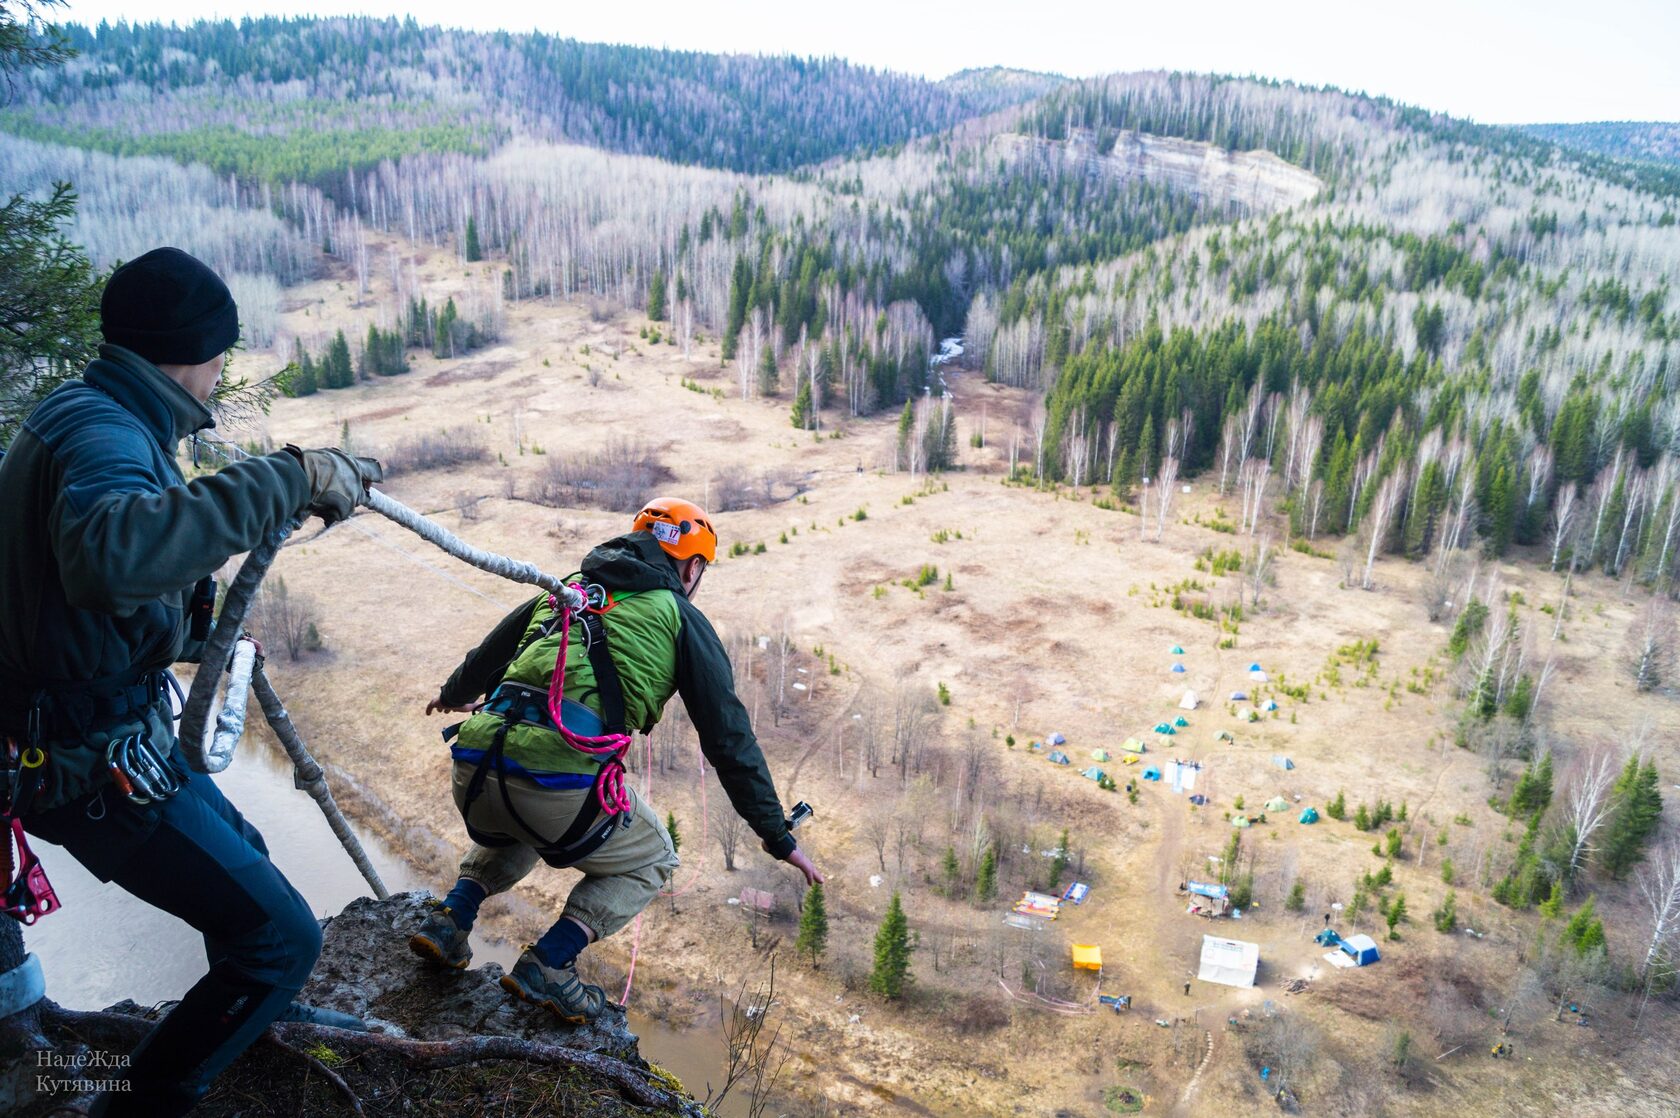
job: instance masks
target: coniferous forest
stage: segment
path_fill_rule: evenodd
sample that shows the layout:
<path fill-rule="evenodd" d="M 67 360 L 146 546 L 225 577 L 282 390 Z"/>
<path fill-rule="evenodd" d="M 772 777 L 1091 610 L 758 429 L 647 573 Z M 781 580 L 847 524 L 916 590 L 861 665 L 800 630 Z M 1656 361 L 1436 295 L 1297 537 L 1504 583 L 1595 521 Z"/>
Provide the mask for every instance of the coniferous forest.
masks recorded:
<path fill-rule="evenodd" d="M 1550 563 L 1671 584 L 1680 527 L 1680 409 L 1674 390 L 1680 308 L 1667 280 L 1680 256 L 1680 173 L 1661 161 L 1661 130 L 1584 133 L 1485 127 L 1378 98 L 1249 79 L 1146 72 L 1078 82 L 1014 71 L 970 71 L 937 83 L 825 59 L 725 56 L 424 28 L 410 20 L 267 20 L 66 28 L 67 63 L 24 72 L 0 117 L 0 153 L 20 198 L 48 199 L 59 182 L 79 195 L 58 214 L 67 239 L 106 265 L 162 237 L 196 251 L 228 275 L 248 312 L 247 340 L 297 354 L 302 392 L 405 369 L 407 347 L 455 357 L 494 340 L 505 301 L 598 297 L 649 310 L 687 350 L 698 335 L 717 339 L 743 394 L 785 395 L 799 425 L 900 407 L 930 387 L 928 358 L 940 337 L 963 335 L 969 362 L 995 381 L 1044 394 L 1040 419 L 1016 436 L 1023 480 L 1105 486 L 1122 502 L 1162 470 L 1216 473 L 1219 485 L 1282 500 L 1300 537 L 1359 535 L 1375 555 L 1536 546 Z M 347 263 L 362 288 L 380 270 L 395 277 L 401 296 L 354 338 L 279 339 L 273 314 L 284 290 L 327 259 Z M 502 282 L 443 307 L 368 244 L 381 231 L 502 264 Z"/>

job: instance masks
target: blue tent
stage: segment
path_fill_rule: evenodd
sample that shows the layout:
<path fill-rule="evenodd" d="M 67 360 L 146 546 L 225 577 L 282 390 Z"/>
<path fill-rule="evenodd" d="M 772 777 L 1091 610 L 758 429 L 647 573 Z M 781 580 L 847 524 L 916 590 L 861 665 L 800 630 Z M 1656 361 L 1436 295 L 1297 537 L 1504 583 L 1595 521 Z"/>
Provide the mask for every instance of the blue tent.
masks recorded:
<path fill-rule="evenodd" d="M 1343 939 L 1340 949 L 1351 957 L 1357 966 L 1364 966 L 1381 960 L 1376 943 L 1368 935 L 1361 934 Z"/>
<path fill-rule="evenodd" d="M 1178 716 L 1174 721 L 1173 726 L 1180 728 L 1186 728 L 1191 724 L 1182 716 Z"/>
<path fill-rule="evenodd" d="M 1312 824 L 1318 822 L 1319 816 L 1316 808 L 1308 806 L 1301 814 L 1298 821 L 1302 824 Z"/>
<path fill-rule="evenodd" d="M 1260 708 L 1262 711 L 1271 712 L 1279 709 L 1278 704 L 1272 700 L 1267 700 L 1262 703 Z"/>
<path fill-rule="evenodd" d="M 1143 779 L 1150 781 L 1157 781 L 1161 780 L 1161 774 L 1158 768 L 1152 766 L 1144 770 Z"/>
<path fill-rule="evenodd" d="M 1176 734 L 1176 729 L 1171 723 L 1164 722 L 1156 724 L 1153 731 L 1158 734 L 1171 736 Z"/>
<path fill-rule="evenodd" d="M 1065 744 L 1067 739 L 1060 733 L 1056 732 L 1049 736 L 1047 740 L 1048 744 L 1053 745 L 1060 745 Z"/>
<path fill-rule="evenodd" d="M 1239 690 L 1231 693 L 1230 697 L 1231 701 L 1247 701 L 1249 696 L 1244 692 Z"/>
<path fill-rule="evenodd" d="M 1176 644 L 1170 649 L 1170 653 L 1175 656 L 1184 654 L 1184 649 Z"/>
<path fill-rule="evenodd" d="M 1173 673 L 1180 674 L 1187 672 L 1183 664 L 1175 663 L 1171 670 Z"/>
<path fill-rule="evenodd" d="M 1093 766 L 1083 771 L 1081 775 L 1086 778 L 1096 781 L 1101 781 L 1106 775 L 1103 769 Z"/>
<path fill-rule="evenodd" d="M 1060 750 L 1050 752 L 1047 759 L 1052 763 L 1060 765 L 1066 765 L 1070 764 L 1070 760 L 1068 756 Z"/>
<path fill-rule="evenodd" d="M 1253 662 L 1248 666 L 1247 670 L 1251 672 L 1263 670 L 1258 662 Z"/>

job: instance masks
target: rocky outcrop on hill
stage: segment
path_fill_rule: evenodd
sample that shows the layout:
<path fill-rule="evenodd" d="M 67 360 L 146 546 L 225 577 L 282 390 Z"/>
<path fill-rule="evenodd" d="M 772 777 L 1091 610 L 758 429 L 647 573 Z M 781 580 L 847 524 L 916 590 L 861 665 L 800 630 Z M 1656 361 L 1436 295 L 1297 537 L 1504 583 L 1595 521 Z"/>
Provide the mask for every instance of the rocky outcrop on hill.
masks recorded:
<path fill-rule="evenodd" d="M 562 1026 L 544 1011 L 515 1002 L 497 985 L 503 970 L 494 962 L 458 973 L 426 967 L 407 951 L 406 940 L 424 916 L 424 896 L 410 892 L 382 901 L 359 899 L 323 924 L 323 954 L 300 1000 L 362 1017 L 373 1031 L 359 1033 L 295 1024 L 277 1026 L 226 1073 L 194 1114 L 214 1118 L 352 1114 L 409 1118 L 482 1113 L 561 1113 L 591 1118 L 654 1114 L 683 1118 L 707 1118 L 708 1113 L 665 1074 L 643 1061 L 620 1008 L 613 1006 L 587 1029 Z M 128 1052 L 149 1027 L 157 1012 L 126 1002 L 100 1013 L 79 1013 L 44 1003 L 33 1045 L 11 1045 L 0 1061 L 0 1081 L 26 1087 L 44 1049 L 62 1061 Z M 82 1112 L 89 1099 L 25 1092 L 18 1096 L 20 1118 Z"/>
<path fill-rule="evenodd" d="M 1315 197 L 1325 186 L 1317 176 L 1266 151 L 1231 152 L 1211 144 L 1132 131 L 1120 132 L 1108 152 L 1101 151 L 1094 133 L 1079 128 L 1065 142 L 1012 133 L 997 136 L 992 142 L 994 155 L 1009 159 L 1032 161 L 1049 170 L 1084 173 L 1118 183 L 1140 181 L 1163 185 L 1189 193 L 1235 217 L 1275 212 Z"/>

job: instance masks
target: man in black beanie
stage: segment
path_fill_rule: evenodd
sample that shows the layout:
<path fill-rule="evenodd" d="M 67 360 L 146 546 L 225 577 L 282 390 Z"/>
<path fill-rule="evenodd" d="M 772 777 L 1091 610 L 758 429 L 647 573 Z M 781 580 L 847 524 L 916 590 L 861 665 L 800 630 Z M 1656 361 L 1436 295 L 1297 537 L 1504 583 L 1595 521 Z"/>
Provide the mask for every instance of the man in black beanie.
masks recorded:
<path fill-rule="evenodd" d="M 320 931 L 310 908 L 269 860 L 265 842 L 205 775 L 190 772 L 176 741 L 166 671 L 175 661 L 196 659 L 208 627 L 189 625 L 189 603 L 214 599 L 211 573 L 307 512 L 333 523 L 349 515 L 382 476 L 378 463 L 332 450 L 288 450 L 249 459 L 186 483 L 175 458 L 179 441 L 215 424 L 207 405 L 239 330 L 236 303 L 221 278 L 179 249 L 161 247 L 115 270 L 100 303 L 105 343 L 82 377 L 57 388 L 31 413 L 0 462 L 0 820 L 19 818 L 29 834 L 62 846 L 93 874 L 184 920 L 203 935 L 210 970 L 137 1048 L 115 1089 L 95 1104 L 95 1114 L 163 1116 L 187 1113 L 222 1071 L 277 1018 L 318 1013 L 291 1003 L 319 955 Z"/>

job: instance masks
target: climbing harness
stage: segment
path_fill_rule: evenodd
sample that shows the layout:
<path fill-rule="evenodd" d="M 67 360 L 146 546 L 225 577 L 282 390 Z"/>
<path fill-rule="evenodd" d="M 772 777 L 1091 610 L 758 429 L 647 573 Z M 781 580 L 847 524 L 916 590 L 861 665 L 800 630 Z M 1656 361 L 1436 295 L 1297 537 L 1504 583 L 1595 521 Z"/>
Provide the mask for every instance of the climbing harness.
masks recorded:
<path fill-rule="evenodd" d="M 623 758 L 633 741 L 626 729 L 622 685 L 610 652 L 601 615 L 614 607 L 613 595 L 597 584 L 572 583 L 567 588 L 575 593 L 547 597 L 554 615 L 532 633 L 515 653 L 515 659 L 537 641 L 559 634 L 555 666 L 546 691 L 504 680 L 489 697 L 479 711 L 501 719 L 491 742 L 476 765 L 463 798 L 462 813 L 465 822 L 493 770 L 504 779 L 510 771 L 504 752 L 507 734 L 517 725 L 534 726 L 558 735 L 569 747 L 600 763 L 591 791 L 566 831 L 552 841 L 524 820 L 514 806 L 505 779 L 497 780 L 504 808 L 513 822 L 538 840 L 537 849 L 551 866 L 571 866 L 589 856 L 631 820 L 632 801 L 625 787 Z M 566 657 L 573 621 L 584 628 L 586 653 L 593 668 L 602 715 L 564 696 Z M 469 834 L 483 845 L 507 845 L 479 833 L 468 823 Z M 461 723 L 442 731 L 446 743 L 457 737 Z M 603 732 L 592 734 L 579 731 L 598 722 Z"/>

